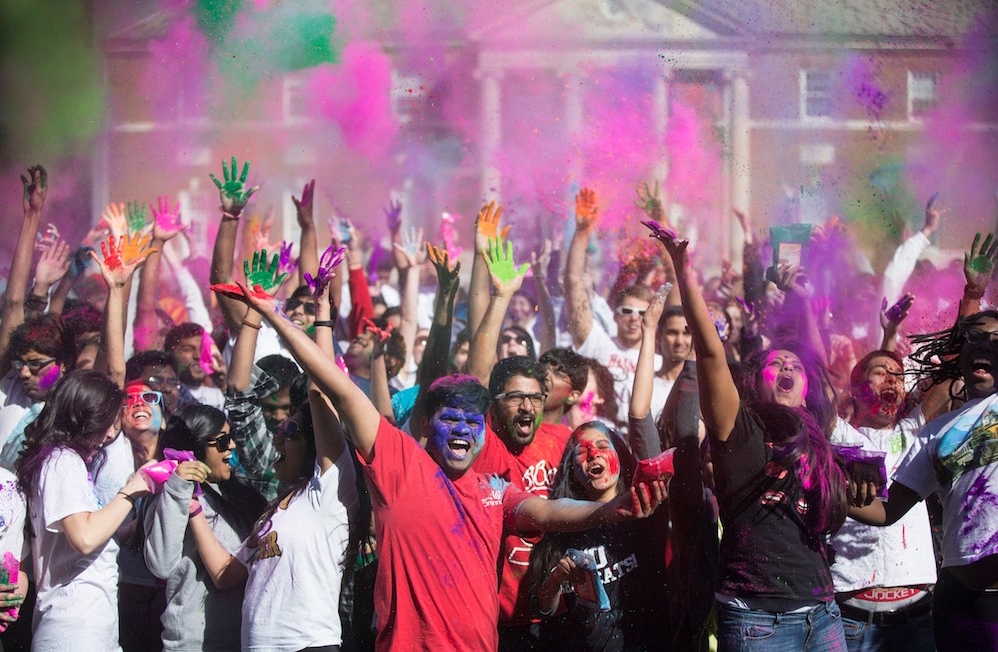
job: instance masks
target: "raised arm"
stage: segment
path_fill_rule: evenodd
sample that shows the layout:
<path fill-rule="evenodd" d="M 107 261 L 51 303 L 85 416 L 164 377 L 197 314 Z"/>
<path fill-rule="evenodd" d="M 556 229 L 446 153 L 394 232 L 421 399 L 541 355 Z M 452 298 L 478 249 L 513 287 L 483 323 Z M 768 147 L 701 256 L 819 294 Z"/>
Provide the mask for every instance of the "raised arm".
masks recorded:
<path fill-rule="evenodd" d="M 593 317 L 588 293 L 583 279 L 585 271 L 586 255 L 591 230 L 598 215 L 598 207 L 595 191 L 583 187 L 576 196 L 576 227 L 568 250 L 565 267 L 565 282 L 566 302 L 568 313 L 568 326 L 575 347 L 581 346 L 587 340 L 593 325 Z"/>
<path fill-rule="evenodd" d="M 611 501 L 604 503 L 564 498 L 553 500 L 532 496 L 522 502 L 515 513 L 515 528 L 523 532 L 570 532 L 586 530 L 602 525 L 627 521 L 651 516 L 667 495 L 665 484 L 660 479 L 648 484 L 641 484 L 621 493 Z"/>
<path fill-rule="evenodd" d="M 24 322 L 24 305 L 26 289 L 30 274 L 34 245 L 41 219 L 42 211 L 47 193 L 47 171 L 40 165 L 36 165 L 28 169 L 27 176 L 22 175 L 24 216 L 10 265 L 10 271 L 2 302 L 2 317 L 0 317 L 0 351 L 6 351 L 13 331 Z M 0 356 L 0 374 L 5 374 L 9 369 L 10 361 L 4 356 Z"/>
<path fill-rule="evenodd" d="M 433 319 L 428 335 L 422 362 L 418 371 L 419 392 L 410 419 L 410 431 L 416 439 L 422 443 L 423 439 L 422 423 L 424 412 L 425 397 L 432 383 L 449 372 L 449 355 L 454 306 L 459 287 L 460 262 L 458 260 L 451 268 L 448 252 L 426 243 L 427 253 L 436 270 L 438 282 Z"/>
<path fill-rule="evenodd" d="M 666 297 L 671 289 L 670 285 L 660 287 L 656 292 L 642 318 L 642 336 L 629 405 L 629 418 L 634 419 L 642 419 L 650 415 L 655 373 L 654 366 L 656 335 L 660 319 L 664 310 Z"/>
<path fill-rule="evenodd" d="M 676 271 L 681 300 L 691 333 L 696 354 L 701 407 L 703 418 L 709 432 L 722 441 L 726 441 L 732 432 L 739 407 L 739 395 L 727 363 L 725 351 L 693 273 L 687 251 L 688 240 L 678 240 L 676 234 L 651 220 L 643 222 L 652 232 L 652 236 L 662 243 L 672 260 Z"/>
<path fill-rule="evenodd" d="M 40 256 L 35 268 L 35 279 L 31 293 L 25 305 L 27 319 L 34 319 L 39 317 L 47 311 L 50 287 L 59 283 L 68 272 L 70 266 L 69 247 L 61 238 L 47 243 L 43 243 Z"/>
<path fill-rule="evenodd" d="M 249 161 L 244 162 L 242 173 L 238 173 L 237 157 L 231 157 L 231 170 L 223 159 L 222 165 L 224 182 L 209 174 L 219 191 L 221 219 L 213 248 L 210 278 L 210 284 L 231 283 L 239 219 L 249 199 L 259 186 L 247 187 L 246 182 L 249 172 Z M 229 332 L 236 332 L 245 313 L 245 308 L 227 297 L 219 295 L 218 299 Z"/>
<path fill-rule="evenodd" d="M 419 284 L 419 270 L 426 258 L 422 229 L 409 228 L 398 233 L 398 241 L 393 242 L 393 258 L 398 271 L 402 288 L 400 300 L 400 321 L 399 332 L 404 341 L 405 351 L 405 366 L 411 361 L 418 325 L 417 319 Z"/>
<path fill-rule="evenodd" d="M 539 343 L 540 347 L 540 354 L 555 348 L 557 341 L 557 332 L 556 327 L 557 319 L 552 299 L 547 282 L 547 271 L 551 260 L 552 242 L 549 238 L 545 240 L 540 253 L 533 252 L 531 256 L 531 268 L 533 272 L 538 305 L 538 319 L 540 323 Z"/>
<path fill-rule="evenodd" d="M 304 273 L 314 274 L 318 271 L 319 259 L 317 237 L 314 219 L 314 196 L 315 180 L 311 179 L 303 188 L 301 199 L 291 196 L 296 209 L 296 216 L 300 230 L 299 248 L 300 252 L 299 257 L 297 287 L 305 283 L 304 278 Z"/>
<path fill-rule="evenodd" d="M 966 283 L 960 305 L 959 317 L 965 317 L 980 311 L 981 301 L 994 272 L 995 263 L 998 258 L 998 238 L 989 232 L 981 243 L 981 234 L 977 233 L 969 251 L 964 253 L 964 272 Z"/>
<path fill-rule="evenodd" d="M 178 203 L 171 211 L 169 196 L 160 196 L 157 200 L 157 205 L 150 204 L 153 220 L 151 246 L 152 251 L 147 258 L 139 276 L 137 307 L 134 330 L 135 350 L 142 351 L 152 348 L 153 335 L 158 327 L 158 318 L 156 314 L 157 296 L 160 274 L 160 263 L 166 243 L 182 231 Z"/>
<path fill-rule="evenodd" d="M 485 257 L 491 240 L 501 236 L 504 240 L 508 236 L 509 226 L 503 227 L 501 233 L 498 226 L 502 213 L 502 206 L 493 201 L 482 207 L 475 221 L 474 250 L 471 276 L 468 294 L 468 328 L 471 333 L 476 332 L 484 316 L 489 296 L 489 273 L 485 264 Z"/>
<path fill-rule="evenodd" d="M 486 252 L 485 257 L 493 292 L 484 316 L 471 341 L 467 365 L 467 373 L 479 379 L 483 385 L 488 386 L 490 373 L 495 361 L 499 335 L 508 307 L 513 295 L 521 287 L 524 276 L 530 265 L 525 263 L 517 269 L 513 260 L 513 246 L 512 242 L 494 238 Z"/>

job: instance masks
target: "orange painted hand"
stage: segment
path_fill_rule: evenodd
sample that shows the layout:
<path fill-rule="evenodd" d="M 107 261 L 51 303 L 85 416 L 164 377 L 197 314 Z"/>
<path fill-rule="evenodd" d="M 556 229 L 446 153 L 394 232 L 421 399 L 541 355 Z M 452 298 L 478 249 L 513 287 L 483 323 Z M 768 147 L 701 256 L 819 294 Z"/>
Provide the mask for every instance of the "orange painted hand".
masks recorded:
<path fill-rule="evenodd" d="M 160 250 L 149 246 L 152 238 L 151 234 L 141 235 L 137 233 L 130 233 L 119 239 L 119 254 L 124 264 L 127 265 L 145 260 L 151 254 Z"/>
<path fill-rule="evenodd" d="M 482 207 L 476 219 L 475 226 L 475 239 L 477 251 L 484 253 L 488 248 L 490 240 L 497 238 L 499 233 L 498 224 L 502 214 L 502 206 L 493 201 Z M 501 238 L 505 240 L 511 227 L 506 225 L 501 231 Z"/>
<path fill-rule="evenodd" d="M 595 191 L 589 188 L 582 188 L 576 196 L 576 222 L 579 229 L 588 229 L 596 222 L 599 210 Z"/>

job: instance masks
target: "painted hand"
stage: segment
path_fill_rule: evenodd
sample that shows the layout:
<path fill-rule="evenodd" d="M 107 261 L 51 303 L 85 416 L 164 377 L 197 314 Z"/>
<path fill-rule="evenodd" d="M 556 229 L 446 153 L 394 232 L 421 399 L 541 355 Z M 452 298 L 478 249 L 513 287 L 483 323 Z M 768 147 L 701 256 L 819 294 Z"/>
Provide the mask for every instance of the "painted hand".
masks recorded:
<path fill-rule="evenodd" d="M 636 188 L 637 196 L 635 203 L 650 219 L 657 221 L 664 219 L 664 212 L 661 201 L 658 181 L 656 179 L 651 187 L 647 181 Z"/>
<path fill-rule="evenodd" d="M 20 175 L 23 187 L 23 207 L 25 213 L 32 212 L 41 212 L 47 195 L 47 172 L 45 168 L 39 164 L 37 164 L 27 169 L 27 175 Z"/>
<path fill-rule="evenodd" d="M 443 242 L 446 249 L 452 257 L 456 259 L 460 256 L 462 249 L 457 243 L 459 239 L 456 229 L 456 226 L 459 220 L 459 216 L 445 211 L 442 215 L 439 230 L 439 237 Z"/>
<path fill-rule="evenodd" d="M 311 291 L 314 298 L 318 299 L 323 296 L 331 280 L 335 275 L 334 270 L 343 261 L 346 251 L 345 247 L 334 248 L 331 244 L 324 252 L 320 258 L 316 276 L 312 277 L 307 271 L 304 275 L 304 279 Z"/>
<path fill-rule="evenodd" d="M 253 247 L 255 251 L 266 249 L 273 249 L 270 243 L 269 238 L 272 224 L 269 218 L 260 223 L 254 223 L 251 229 L 251 237 L 253 241 Z"/>
<path fill-rule="evenodd" d="M 897 326 L 907 317 L 915 298 L 911 293 L 907 293 L 888 309 L 888 302 L 886 296 L 882 300 L 882 305 L 880 313 L 880 320 L 882 328 L 885 330 L 891 326 L 896 330 Z"/>
<path fill-rule="evenodd" d="M 476 247 L 479 251 L 484 252 L 488 248 L 490 240 L 500 236 L 504 240 L 507 238 L 510 227 L 506 226 L 502 229 L 501 234 L 498 230 L 498 224 L 502 214 L 502 206 L 493 201 L 482 207 L 476 219 L 475 226 L 475 237 Z"/>
<path fill-rule="evenodd" d="M 382 329 L 377 326 L 368 318 L 364 318 L 362 321 L 362 327 L 364 332 L 370 333 L 376 337 L 380 343 L 385 343 L 389 339 L 393 330 L 393 325 L 389 322 L 386 329 Z"/>
<path fill-rule="evenodd" d="M 436 270 L 438 281 L 438 290 L 441 296 L 445 296 L 449 297 L 454 294 L 459 286 L 460 261 L 456 261 L 453 267 L 450 266 L 450 257 L 448 251 L 437 247 L 427 241 L 426 246 L 427 255 Z"/>
<path fill-rule="evenodd" d="M 247 189 L 245 184 L 249 171 L 249 161 L 245 162 L 241 173 L 237 179 L 238 166 L 236 157 L 231 157 L 231 168 L 227 166 L 225 161 L 222 162 L 224 182 L 220 182 L 214 175 L 209 175 L 219 190 L 222 212 L 228 216 L 238 218 L 249 199 L 260 186 L 255 186 Z"/>
<path fill-rule="evenodd" d="M 126 234 L 119 242 L 119 254 L 125 265 L 130 265 L 134 263 L 143 262 L 150 254 L 160 250 L 156 248 L 149 247 L 152 239 L 151 234 L 141 235 L 138 232 Z"/>
<path fill-rule="evenodd" d="M 170 200 L 168 196 L 161 196 L 157 198 L 158 205 L 149 204 L 153 219 L 153 236 L 155 240 L 168 241 L 179 233 L 185 228 L 181 220 L 179 203 L 174 206 L 171 211 Z"/>
<path fill-rule="evenodd" d="M 581 188 L 576 197 L 576 219 L 577 229 L 586 230 L 593 226 L 597 219 L 599 210 L 595 191 L 589 188 Z"/>
<path fill-rule="evenodd" d="M 656 480 L 649 483 L 641 483 L 631 488 L 629 492 L 621 492 L 615 500 L 616 506 L 616 515 L 625 520 L 645 518 L 651 516 L 667 496 L 666 484 L 661 480 Z"/>
<path fill-rule="evenodd" d="M 257 291 L 262 291 L 270 297 L 274 296 L 279 288 L 287 278 L 288 274 L 279 272 L 279 255 L 274 253 L 269 268 L 267 262 L 267 251 L 265 249 L 253 253 L 251 266 L 250 259 L 244 259 L 244 271 L 248 287 L 252 288 Z"/>
<path fill-rule="evenodd" d="M 964 272 L 968 289 L 975 294 L 982 296 L 993 274 L 998 253 L 998 239 L 989 232 L 981 244 L 981 234 L 977 232 L 969 252 L 964 253 Z"/>
<path fill-rule="evenodd" d="M 137 234 L 144 230 L 147 226 L 146 211 L 145 205 L 137 201 L 131 201 L 127 203 L 126 214 L 127 229 L 128 233 Z"/>
<path fill-rule="evenodd" d="M 527 271 L 530 267 L 530 263 L 524 263 L 517 269 L 513 259 L 513 243 L 496 238 L 491 240 L 489 248 L 484 254 L 486 264 L 489 270 L 493 286 L 497 292 L 506 292 L 510 294 L 518 290 Z"/>
<path fill-rule="evenodd" d="M 296 208 L 296 214 L 299 226 L 304 229 L 314 227 L 313 213 L 315 180 L 313 179 L 304 185 L 301 200 L 292 195 L 292 200 Z"/>
<path fill-rule="evenodd" d="M 106 222 L 110 237 L 122 236 L 128 232 L 128 222 L 124 203 L 111 203 L 107 205 L 102 215 L 103 220 Z"/>
<path fill-rule="evenodd" d="M 393 248 L 396 266 L 400 269 L 411 269 L 419 266 L 426 260 L 426 255 L 422 246 L 423 240 L 423 230 L 411 227 L 401 231 L 400 236 L 401 242 L 394 243 Z"/>
<path fill-rule="evenodd" d="M 393 234 L 398 233 L 401 226 L 401 213 L 403 207 L 401 201 L 390 201 L 389 206 L 383 209 L 388 227 L 389 233 Z"/>
<path fill-rule="evenodd" d="M 293 242 L 282 241 L 280 245 L 280 249 L 278 271 L 288 275 L 294 273 L 297 268 L 299 260 L 297 259 L 292 260 L 291 255 L 293 246 Z"/>
<path fill-rule="evenodd" d="M 689 263 L 689 259 L 687 253 L 687 248 L 689 244 L 689 239 L 679 240 L 676 232 L 668 228 L 664 227 L 655 220 L 643 220 L 642 223 L 651 231 L 650 236 L 661 243 L 669 254 L 677 271 L 685 270 Z"/>

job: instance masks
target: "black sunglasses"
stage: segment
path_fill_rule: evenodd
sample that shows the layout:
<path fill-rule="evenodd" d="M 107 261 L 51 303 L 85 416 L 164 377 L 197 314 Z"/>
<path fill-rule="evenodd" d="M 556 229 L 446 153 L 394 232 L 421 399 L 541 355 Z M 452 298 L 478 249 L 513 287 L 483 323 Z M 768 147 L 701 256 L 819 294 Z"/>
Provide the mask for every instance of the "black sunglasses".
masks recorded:
<path fill-rule="evenodd" d="M 286 301 L 285 308 L 285 312 L 292 312 L 300 306 L 302 307 L 306 315 L 315 316 L 316 312 L 316 308 L 314 303 L 310 301 L 306 302 L 296 299 L 290 299 Z"/>
<path fill-rule="evenodd" d="M 206 441 L 206 445 L 210 446 L 214 446 L 219 453 L 224 453 L 229 449 L 232 439 L 231 432 L 221 432 L 214 437 Z"/>

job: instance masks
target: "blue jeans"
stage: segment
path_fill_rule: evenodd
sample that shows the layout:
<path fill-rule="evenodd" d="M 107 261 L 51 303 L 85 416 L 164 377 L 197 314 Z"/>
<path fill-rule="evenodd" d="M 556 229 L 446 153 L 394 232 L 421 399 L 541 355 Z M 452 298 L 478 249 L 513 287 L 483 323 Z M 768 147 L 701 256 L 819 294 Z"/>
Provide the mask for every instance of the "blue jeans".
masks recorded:
<path fill-rule="evenodd" d="M 927 613 L 902 623 L 889 625 L 870 624 L 843 616 L 842 621 L 849 652 L 936 652 L 933 634 L 932 613 Z"/>
<path fill-rule="evenodd" d="M 807 612 L 793 613 L 776 613 L 743 609 L 718 602 L 718 639 L 720 652 L 750 652 L 754 651 L 773 652 L 838 652 L 847 650 L 839 606 L 834 602 L 818 604 Z"/>

